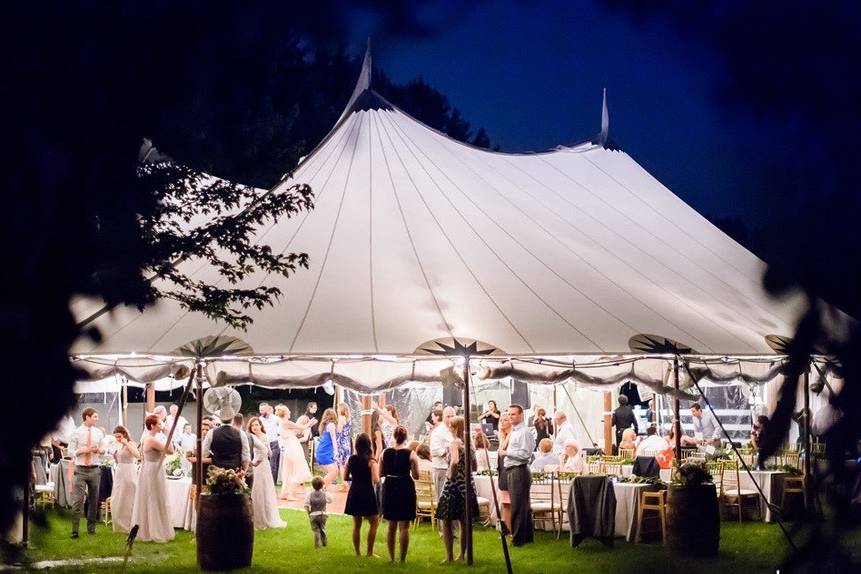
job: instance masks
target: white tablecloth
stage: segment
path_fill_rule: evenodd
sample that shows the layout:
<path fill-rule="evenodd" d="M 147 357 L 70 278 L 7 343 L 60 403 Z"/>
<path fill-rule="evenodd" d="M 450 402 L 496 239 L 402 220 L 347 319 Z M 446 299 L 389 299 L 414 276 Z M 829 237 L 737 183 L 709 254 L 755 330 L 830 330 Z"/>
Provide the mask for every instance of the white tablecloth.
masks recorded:
<path fill-rule="evenodd" d="M 615 535 L 624 537 L 629 541 L 633 541 L 636 534 L 636 521 L 639 504 L 639 492 L 651 485 L 620 483 L 614 483 L 614 490 L 616 501 L 615 528 Z M 491 476 L 474 476 L 477 497 L 478 495 L 491 501 L 490 518 L 491 524 L 496 525 L 498 519 L 494 508 L 491 487 Z M 569 485 L 563 485 L 563 511 L 567 508 L 568 492 Z M 537 526 L 547 530 L 553 529 L 550 521 L 538 521 Z M 567 517 L 563 525 L 563 530 L 568 530 Z M 493 477 L 493 486 L 497 487 L 497 477 Z"/>
<path fill-rule="evenodd" d="M 174 528 L 178 528 L 186 530 L 193 530 L 195 523 L 195 516 L 193 500 L 189 497 L 192 483 L 191 478 L 185 477 L 177 480 L 167 480 L 167 497 L 168 507 Z"/>
<path fill-rule="evenodd" d="M 740 488 L 750 490 L 756 491 L 755 481 L 760 487 L 765 497 L 765 502 L 760 496 L 760 501 L 762 517 L 765 522 L 771 522 L 773 518 L 769 504 L 779 505 L 783 487 L 783 479 L 789 474 L 781 471 L 763 471 L 751 470 L 752 479 L 745 470 L 740 470 L 739 474 Z"/>
<path fill-rule="evenodd" d="M 616 499 L 615 526 L 615 536 L 625 537 L 627 541 L 632 542 L 635 540 L 637 529 L 637 514 L 639 506 L 640 493 L 645 489 L 654 490 L 653 485 L 630 483 L 614 483 L 614 492 Z"/>

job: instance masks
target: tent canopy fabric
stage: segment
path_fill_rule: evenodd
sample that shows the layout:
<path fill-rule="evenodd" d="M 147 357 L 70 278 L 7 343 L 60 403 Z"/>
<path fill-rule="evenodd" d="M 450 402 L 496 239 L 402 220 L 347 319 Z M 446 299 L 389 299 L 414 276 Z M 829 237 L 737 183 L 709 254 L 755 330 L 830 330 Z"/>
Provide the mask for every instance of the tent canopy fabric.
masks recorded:
<path fill-rule="evenodd" d="M 685 204 L 624 152 L 591 143 L 539 153 L 510 154 L 479 149 L 454 140 L 426 126 L 383 99 L 370 87 L 369 54 L 358 86 L 342 118 L 326 138 L 272 194 L 298 183 L 308 183 L 316 194 L 314 210 L 261 228 L 258 237 L 277 251 L 307 252 L 311 265 L 288 279 L 260 274 L 246 283 L 276 285 L 284 293 L 274 306 L 250 311 L 254 323 L 243 333 L 165 299 L 141 312 L 133 307 L 118 308 L 94 321 L 104 336 L 99 343 L 80 339 L 71 354 L 89 357 L 139 355 L 176 356 L 175 350 L 192 340 L 211 335 L 237 336 L 259 355 L 288 358 L 373 355 L 412 356 L 429 340 L 451 338 L 485 341 L 508 356 L 627 354 L 630 337 L 651 332 L 677 340 L 704 354 L 772 354 L 763 336 L 771 333 L 790 334 L 807 303 L 797 294 L 774 300 L 761 287 L 765 264 Z M 217 270 L 193 260 L 181 263 L 195 280 L 218 282 Z M 73 311 L 81 320 L 96 311 L 102 302 L 82 299 L 73 302 Z M 273 376 L 296 376 L 295 360 L 266 365 Z M 313 375 L 332 371 L 323 360 L 323 368 L 306 366 Z M 365 373 L 353 378 L 371 384 Z"/>

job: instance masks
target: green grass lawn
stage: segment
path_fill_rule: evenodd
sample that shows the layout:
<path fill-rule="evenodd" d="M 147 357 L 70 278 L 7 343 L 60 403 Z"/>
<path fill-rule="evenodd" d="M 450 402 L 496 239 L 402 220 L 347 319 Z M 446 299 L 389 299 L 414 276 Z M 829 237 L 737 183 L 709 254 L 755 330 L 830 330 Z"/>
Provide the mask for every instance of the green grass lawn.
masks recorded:
<path fill-rule="evenodd" d="M 571 548 L 566 537 L 557 541 L 550 533 L 536 532 L 536 543 L 521 548 L 511 548 L 514 572 L 521 573 L 605 572 L 614 574 L 660 572 L 730 572 L 735 573 L 774 572 L 786 552 L 787 545 L 776 525 L 750 522 L 740 525 L 732 521 L 722 521 L 721 550 L 719 559 L 672 561 L 661 544 L 630 544 L 618 538 L 614 549 L 606 548 L 592 540 L 587 540 L 577 549 Z M 415 574 L 467 570 L 463 563 L 441 564 L 444 554 L 443 542 L 428 524 L 413 532 L 407 564 L 388 564 L 383 525 L 377 540 L 376 552 L 381 558 L 358 558 L 354 556 L 350 539 L 351 523 L 349 517 L 332 515 L 329 519 L 329 548 L 315 549 L 305 513 L 282 509 L 282 516 L 289 522 L 286 529 L 256 532 L 252 572 L 344 573 L 377 569 Z M 58 514 L 48 513 L 48 528 L 35 531 L 28 557 L 34 561 L 113 556 L 122 555 L 125 535 L 115 534 L 102 524 L 94 537 L 83 533 L 79 540 L 70 540 L 69 519 Z M 155 572 L 168 573 L 197 572 L 193 533 L 178 530 L 176 540 L 168 544 L 136 543 L 129 568 L 129 572 Z M 497 531 L 477 526 L 474 539 L 475 566 L 469 571 L 479 573 L 496 573 L 505 570 Z M 85 566 L 57 568 L 52 572 L 108 573 L 120 570 L 117 564 L 90 564 Z"/>

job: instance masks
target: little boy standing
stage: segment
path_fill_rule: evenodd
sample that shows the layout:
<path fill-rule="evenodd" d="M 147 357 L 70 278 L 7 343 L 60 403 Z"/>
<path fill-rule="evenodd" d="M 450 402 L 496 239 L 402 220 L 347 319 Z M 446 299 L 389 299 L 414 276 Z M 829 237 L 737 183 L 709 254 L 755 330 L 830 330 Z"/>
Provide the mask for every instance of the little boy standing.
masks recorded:
<path fill-rule="evenodd" d="M 323 485 L 323 480 L 319 477 L 314 477 L 312 481 L 313 490 L 307 493 L 304 503 L 304 507 L 308 514 L 311 528 L 314 535 L 315 547 L 327 546 L 327 536 L 325 528 L 327 518 L 326 513 L 327 503 L 333 502 L 330 494 L 322 491 Z"/>

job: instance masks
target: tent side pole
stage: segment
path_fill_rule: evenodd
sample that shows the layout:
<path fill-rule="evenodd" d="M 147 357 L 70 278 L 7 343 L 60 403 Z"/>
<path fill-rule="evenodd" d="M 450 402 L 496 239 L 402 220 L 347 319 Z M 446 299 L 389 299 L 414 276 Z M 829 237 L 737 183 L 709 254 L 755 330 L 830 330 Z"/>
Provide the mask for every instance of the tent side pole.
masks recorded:
<path fill-rule="evenodd" d="M 362 416 L 362 432 L 366 434 L 370 437 L 372 436 L 371 423 L 371 416 L 370 412 L 371 406 L 371 397 L 366 395 L 361 396 Z"/>
<path fill-rule="evenodd" d="M 803 401 L 803 414 L 802 421 L 804 433 L 803 449 L 804 453 L 803 477 L 805 509 L 808 513 L 812 510 L 811 499 L 812 501 L 811 492 L 812 462 L 814 459 L 812 452 L 810 409 L 810 364 L 803 374 L 803 386 L 804 390 Z"/>
<path fill-rule="evenodd" d="M 155 406 L 155 390 L 154 383 L 147 383 L 146 388 L 146 409 L 145 416 L 149 413 L 153 413 Z"/>
<path fill-rule="evenodd" d="M 122 423 L 125 428 L 128 429 L 128 387 L 127 382 L 122 386 L 121 395 L 121 411 Z"/>
<path fill-rule="evenodd" d="M 609 455 L 613 452 L 612 447 L 613 443 L 612 438 L 612 394 L 609 392 L 603 392 L 604 422 L 604 452 Z"/>
<path fill-rule="evenodd" d="M 680 402 L 678 397 L 679 385 L 679 362 L 677 354 L 673 360 L 673 384 L 674 388 L 677 392 L 674 396 L 673 406 L 674 418 L 674 434 L 676 442 L 675 449 L 675 459 L 679 465 L 681 462 L 681 433 L 680 410 Z"/>
<path fill-rule="evenodd" d="M 470 502 L 474 494 L 472 480 L 471 434 L 470 383 L 470 360 L 468 355 L 464 359 L 463 372 L 464 387 L 463 394 L 464 416 L 465 421 L 464 430 L 464 468 L 466 481 L 465 488 L 466 500 L 464 517 L 466 526 L 463 533 L 466 550 L 466 564 L 470 567 L 473 563 L 473 554 L 472 533 L 473 523 L 472 510 Z"/>

